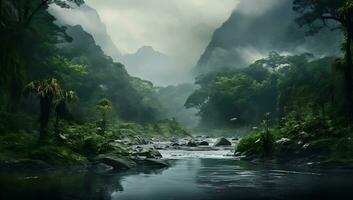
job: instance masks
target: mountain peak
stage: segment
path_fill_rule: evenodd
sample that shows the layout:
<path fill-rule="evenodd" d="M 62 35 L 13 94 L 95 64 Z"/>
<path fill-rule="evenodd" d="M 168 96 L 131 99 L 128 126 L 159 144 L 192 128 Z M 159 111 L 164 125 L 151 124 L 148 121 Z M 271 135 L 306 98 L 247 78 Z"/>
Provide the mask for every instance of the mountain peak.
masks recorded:
<path fill-rule="evenodd" d="M 143 53 L 157 53 L 157 51 L 151 46 L 143 46 L 137 50 L 136 54 Z"/>

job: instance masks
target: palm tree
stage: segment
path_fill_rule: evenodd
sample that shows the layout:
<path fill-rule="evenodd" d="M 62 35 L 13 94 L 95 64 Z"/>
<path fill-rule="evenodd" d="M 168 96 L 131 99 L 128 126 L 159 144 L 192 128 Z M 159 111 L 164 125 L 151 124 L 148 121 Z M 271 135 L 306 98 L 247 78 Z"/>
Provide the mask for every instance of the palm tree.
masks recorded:
<path fill-rule="evenodd" d="M 113 110 L 113 106 L 111 101 L 105 98 L 103 98 L 97 103 L 95 107 L 97 112 L 99 112 L 101 116 L 101 119 L 99 128 L 101 128 L 101 132 L 104 133 L 106 128 L 107 120 L 107 113 L 111 112 Z"/>
<path fill-rule="evenodd" d="M 49 79 L 45 80 L 31 81 L 25 88 L 25 93 L 28 94 L 32 93 L 34 94 L 39 98 L 40 102 L 40 115 L 39 119 L 40 125 L 40 141 L 46 141 L 48 137 L 48 128 L 49 118 L 51 113 L 51 109 L 55 100 L 56 100 L 63 96 L 63 91 L 59 83 L 56 79 Z"/>

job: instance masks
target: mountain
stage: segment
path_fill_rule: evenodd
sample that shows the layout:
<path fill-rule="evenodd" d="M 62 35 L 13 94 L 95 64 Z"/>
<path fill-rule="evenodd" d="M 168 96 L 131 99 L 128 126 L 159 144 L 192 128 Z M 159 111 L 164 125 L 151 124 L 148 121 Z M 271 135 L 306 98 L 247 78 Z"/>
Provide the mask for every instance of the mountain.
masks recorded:
<path fill-rule="evenodd" d="M 132 54 L 122 55 L 109 36 L 105 25 L 101 20 L 96 10 L 84 4 L 84 5 L 70 9 L 63 9 L 57 6 L 51 6 L 49 10 L 52 15 L 57 18 L 57 24 L 65 26 L 72 26 L 79 25 L 94 38 L 95 42 L 99 45 L 106 55 L 110 56 L 115 61 L 123 63 L 130 74 L 137 77 L 148 80 L 159 86 L 164 86 L 186 82 L 192 80 L 189 68 L 180 65 L 178 61 L 162 53 L 155 50 L 149 46 L 144 46 L 137 50 L 137 52 Z"/>
<path fill-rule="evenodd" d="M 119 61 L 122 56 L 120 52 L 108 34 L 105 24 L 101 21 L 100 17 L 96 10 L 92 8 L 85 4 L 78 7 L 76 5 L 74 9 L 64 9 L 54 5 L 50 7 L 49 11 L 57 20 L 57 24 L 65 26 L 67 25 L 71 26 L 80 25 L 87 32 L 92 35 L 96 43 L 101 47 L 105 54 L 111 57 L 116 61 Z"/>
<path fill-rule="evenodd" d="M 114 62 L 112 58 L 104 54 L 102 50 L 95 42 L 93 36 L 86 32 L 79 24 L 75 26 L 68 26 L 66 30 L 67 34 L 74 40 L 72 42 L 68 42 L 58 45 L 62 56 L 68 59 L 72 63 L 84 66 L 87 73 L 79 86 L 75 91 L 78 91 L 78 95 L 82 101 L 87 103 L 86 107 L 89 109 L 93 108 L 96 102 L 103 97 L 112 101 L 118 113 L 117 113 L 120 118 L 128 121 L 145 122 L 156 121 L 163 117 L 164 115 L 159 102 L 155 97 L 155 89 L 152 84 L 152 83 L 130 76 L 125 68 L 125 66 L 120 63 Z"/>
<path fill-rule="evenodd" d="M 147 80 L 153 81 L 153 83 L 159 86 L 163 86 L 180 83 L 180 80 L 188 78 L 187 72 L 181 72 L 184 70 L 180 70 L 181 66 L 176 59 L 155 50 L 150 46 L 144 46 L 139 49 L 133 54 L 127 54 L 122 57 L 121 61 L 126 67 L 130 74 Z"/>
<path fill-rule="evenodd" d="M 204 73 L 223 67 L 244 67 L 256 60 L 267 56 L 272 51 L 288 54 L 295 54 L 307 52 L 313 53 L 318 56 L 339 54 L 340 50 L 339 44 L 343 37 L 338 31 L 332 32 L 329 30 L 325 30 L 314 36 L 310 37 L 306 37 L 305 30 L 299 28 L 295 21 L 297 14 L 292 9 L 291 0 L 272 0 L 268 1 L 258 0 L 242 0 L 238 6 L 233 12 L 229 19 L 218 29 L 214 33 L 211 41 L 198 62 L 195 71 L 198 75 Z"/>

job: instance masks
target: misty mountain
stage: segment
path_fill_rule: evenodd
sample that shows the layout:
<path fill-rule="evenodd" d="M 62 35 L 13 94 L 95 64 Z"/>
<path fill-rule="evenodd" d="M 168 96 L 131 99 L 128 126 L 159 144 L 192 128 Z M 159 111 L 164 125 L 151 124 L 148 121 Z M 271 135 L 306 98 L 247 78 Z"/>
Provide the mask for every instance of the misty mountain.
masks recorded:
<path fill-rule="evenodd" d="M 131 75 L 139 77 L 148 80 L 153 81 L 153 83 L 157 85 L 162 86 L 173 84 L 177 84 L 180 79 L 180 75 L 178 75 L 179 64 L 176 60 L 169 56 L 155 50 L 150 46 L 144 46 L 139 49 L 133 54 L 128 54 L 123 56 L 121 61 L 127 68 L 127 69 Z M 188 75 L 183 75 L 184 77 Z"/>
<path fill-rule="evenodd" d="M 208 72 L 218 68 L 229 67 L 244 67 L 256 60 L 267 56 L 271 51 L 275 51 L 286 54 L 295 54 L 307 52 L 311 52 L 317 56 L 334 55 L 338 54 L 340 49 L 340 44 L 342 40 L 342 34 L 338 31 L 332 32 L 327 29 L 312 37 L 306 37 L 306 31 L 300 28 L 294 21 L 297 15 L 292 9 L 291 0 L 272 0 L 268 1 L 256 0 L 243 0 L 233 12 L 229 19 L 218 29 L 215 31 L 211 41 L 198 62 L 195 70 L 197 74 Z"/>
<path fill-rule="evenodd" d="M 106 26 L 101 20 L 99 15 L 96 10 L 92 8 L 85 4 L 73 9 L 64 9 L 57 6 L 51 6 L 49 10 L 51 14 L 55 16 L 57 20 L 57 24 L 62 25 L 66 25 L 73 26 L 78 25 L 82 26 L 84 30 L 92 35 L 96 43 L 101 47 L 105 54 L 111 57 L 116 61 L 119 61 L 122 55 L 119 50 L 113 42 L 111 38 L 107 32 Z"/>
<path fill-rule="evenodd" d="M 74 9 L 63 9 L 57 6 L 52 6 L 50 9 L 50 13 L 54 15 L 57 19 L 57 23 L 61 25 L 66 25 L 73 26 L 78 25 L 82 26 L 84 30 L 92 35 L 97 44 L 101 47 L 105 54 L 113 58 L 114 61 L 123 63 L 130 74 L 137 77 L 151 81 L 156 85 L 163 86 L 180 83 L 183 80 L 191 80 L 191 76 L 189 70 L 180 70 L 180 64 L 174 59 L 162 53 L 155 50 L 149 46 L 142 47 L 132 54 L 122 55 L 107 32 L 105 24 L 101 20 L 96 10 L 85 4 Z"/>
<path fill-rule="evenodd" d="M 102 95 L 107 98 L 118 108 L 118 116 L 125 120 L 142 122 L 146 122 L 145 119 L 152 120 L 156 120 L 163 115 L 158 101 L 155 97 L 155 89 L 152 84 L 152 83 L 130 76 L 125 67 L 125 66 L 120 63 L 114 62 L 112 58 L 104 54 L 103 50 L 96 44 L 93 36 L 86 32 L 79 24 L 75 26 L 68 26 L 66 31 L 69 36 L 73 38 L 72 42 L 63 43 L 59 45 L 62 56 L 70 60 L 72 63 L 84 66 L 87 72 L 87 76 L 84 83 L 80 85 L 80 88 L 76 89 L 80 98 L 89 100 L 88 103 L 96 103 Z M 87 106 L 90 108 L 93 106 Z"/>

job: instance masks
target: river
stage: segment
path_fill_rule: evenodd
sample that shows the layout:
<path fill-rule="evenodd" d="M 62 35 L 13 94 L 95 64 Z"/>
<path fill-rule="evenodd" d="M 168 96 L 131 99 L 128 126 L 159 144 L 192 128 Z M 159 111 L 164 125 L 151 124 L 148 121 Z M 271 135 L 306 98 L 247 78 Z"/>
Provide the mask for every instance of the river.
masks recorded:
<path fill-rule="evenodd" d="M 254 164 L 242 161 L 229 155 L 233 152 L 229 149 L 219 149 L 215 151 L 161 150 L 161 154 L 172 164 L 169 168 L 155 170 L 151 169 L 135 169 L 120 173 L 100 175 L 90 172 L 78 170 L 61 170 L 41 172 L 0 173 L 0 200 L 17 199 L 46 199 L 54 200 L 58 199 L 71 200 L 75 199 L 102 200 L 193 200 L 234 199 L 238 200 L 247 199 L 301 199 L 353 199 L 353 170 L 347 169 L 327 168 L 299 167 L 294 167 L 260 164 Z"/>

